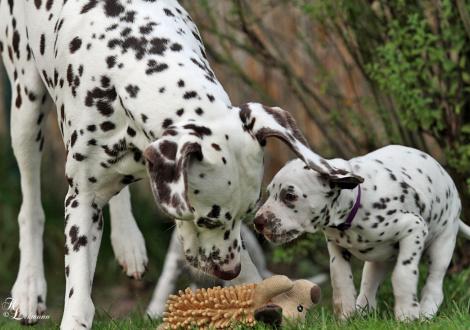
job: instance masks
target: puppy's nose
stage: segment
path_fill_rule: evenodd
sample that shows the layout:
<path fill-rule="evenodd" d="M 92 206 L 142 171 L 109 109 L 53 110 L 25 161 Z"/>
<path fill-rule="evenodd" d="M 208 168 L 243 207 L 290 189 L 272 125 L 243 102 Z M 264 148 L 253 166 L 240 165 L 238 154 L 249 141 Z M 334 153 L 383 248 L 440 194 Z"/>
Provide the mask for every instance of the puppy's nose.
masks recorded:
<path fill-rule="evenodd" d="M 254 220 L 254 225 L 256 229 L 258 232 L 262 233 L 266 225 L 267 221 L 267 219 L 262 215 L 258 215 Z"/>
<path fill-rule="evenodd" d="M 214 266 L 213 271 L 213 275 L 220 279 L 227 281 L 231 280 L 235 278 L 240 274 L 241 268 L 241 264 L 237 264 L 237 265 L 234 269 L 230 270 L 224 270 L 219 267 L 221 266 L 216 265 Z"/>

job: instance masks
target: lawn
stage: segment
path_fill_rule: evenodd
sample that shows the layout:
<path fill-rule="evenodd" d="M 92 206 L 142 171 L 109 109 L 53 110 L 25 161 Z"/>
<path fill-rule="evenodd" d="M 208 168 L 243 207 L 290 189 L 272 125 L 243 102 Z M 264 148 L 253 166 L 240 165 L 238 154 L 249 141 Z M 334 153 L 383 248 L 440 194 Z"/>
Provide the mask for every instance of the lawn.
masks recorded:
<path fill-rule="evenodd" d="M 347 321 L 340 321 L 335 318 L 332 312 L 331 306 L 329 285 L 324 286 L 324 298 L 322 304 L 309 313 L 306 321 L 302 323 L 285 324 L 285 329 L 358 329 L 362 330 L 391 329 L 470 329 L 470 268 L 459 273 L 449 275 L 445 284 L 445 300 L 438 315 L 432 320 L 421 320 L 408 323 L 401 323 L 394 320 L 392 311 L 393 302 L 390 281 L 385 283 L 379 294 L 379 311 L 366 315 L 357 315 Z M 160 322 L 151 320 L 142 315 L 145 308 L 141 306 L 132 311 L 126 318 L 118 319 L 113 319 L 98 306 L 93 329 L 103 330 L 120 329 L 155 329 Z M 41 322 L 31 329 L 40 330 L 58 328 L 60 313 L 53 316 L 51 320 Z M 16 322 L 3 317 L 0 321 L 0 329 L 26 329 Z M 261 324 L 255 329 L 265 329 Z"/>

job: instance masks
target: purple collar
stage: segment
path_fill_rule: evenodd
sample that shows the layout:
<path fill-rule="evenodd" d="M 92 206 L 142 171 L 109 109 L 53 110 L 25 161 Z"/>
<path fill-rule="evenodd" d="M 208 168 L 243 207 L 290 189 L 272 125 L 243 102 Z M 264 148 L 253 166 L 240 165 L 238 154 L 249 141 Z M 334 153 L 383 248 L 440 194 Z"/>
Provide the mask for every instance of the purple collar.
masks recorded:
<path fill-rule="evenodd" d="M 342 231 L 346 230 L 350 228 L 360 206 L 361 198 L 361 188 L 359 184 L 358 186 L 358 190 L 355 203 L 354 204 L 345 222 L 335 227 L 339 230 Z"/>

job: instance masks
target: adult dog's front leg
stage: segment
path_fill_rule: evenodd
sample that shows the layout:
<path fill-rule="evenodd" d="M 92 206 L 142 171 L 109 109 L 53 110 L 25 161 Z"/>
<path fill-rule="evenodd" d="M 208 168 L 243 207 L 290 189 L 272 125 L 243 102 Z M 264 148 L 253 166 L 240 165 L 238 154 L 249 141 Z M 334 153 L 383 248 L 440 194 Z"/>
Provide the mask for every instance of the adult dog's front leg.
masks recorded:
<path fill-rule="evenodd" d="M 403 215 L 400 221 L 407 225 L 402 228 L 403 236 L 399 242 L 399 252 L 396 264 L 392 276 L 392 282 L 395 299 L 395 317 L 399 320 L 413 320 L 419 318 L 420 306 L 417 297 L 418 272 L 418 266 L 423 250 L 425 239 L 427 235 L 427 229 L 423 219 L 409 213 Z"/>
<path fill-rule="evenodd" d="M 97 205 L 92 194 L 78 193 L 74 189 L 70 188 L 65 201 L 65 267 L 66 281 L 65 304 L 64 314 L 61 325 L 61 329 L 76 329 L 91 328 L 95 309 L 91 297 L 91 290 L 98 252 L 102 235 L 103 221 L 101 207 Z"/>
<path fill-rule="evenodd" d="M 346 250 L 329 241 L 327 245 L 330 257 L 330 272 L 333 291 L 333 300 L 335 312 L 340 318 L 345 319 L 352 315 L 355 310 L 356 291 L 354 285 L 352 272 L 350 262 L 351 254 Z"/>

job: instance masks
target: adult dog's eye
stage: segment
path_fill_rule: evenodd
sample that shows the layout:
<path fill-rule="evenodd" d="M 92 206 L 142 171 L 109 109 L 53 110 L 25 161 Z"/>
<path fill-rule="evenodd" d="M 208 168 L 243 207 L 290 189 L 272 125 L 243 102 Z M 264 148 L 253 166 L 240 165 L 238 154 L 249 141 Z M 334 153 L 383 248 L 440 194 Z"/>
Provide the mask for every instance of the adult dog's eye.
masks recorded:
<path fill-rule="evenodd" d="M 298 312 L 302 312 L 304 308 L 303 309 L 303 305 L 298 305 L 297 308 Z"/>
<path fill-rule="evenodd" d="M 298 198 L 297 197 L 295 194 L 291 193 L 287 192 L 289 193 L 286 193 L 284 197 L 286 201 L 294 201 Z"/>

